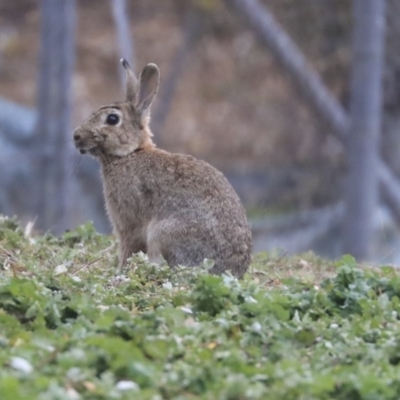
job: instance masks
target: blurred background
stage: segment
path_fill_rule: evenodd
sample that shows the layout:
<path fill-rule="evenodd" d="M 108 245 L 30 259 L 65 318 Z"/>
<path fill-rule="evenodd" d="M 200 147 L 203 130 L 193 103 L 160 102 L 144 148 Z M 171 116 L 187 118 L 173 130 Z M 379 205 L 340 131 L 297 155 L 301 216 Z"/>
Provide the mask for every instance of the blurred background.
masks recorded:
<path fill-rule="evenodd" d="M 17 215 L 23 224 L 34 220 L 36 230 L 58 233 L 90 220 L 101 233 L 111 231 L 105 213 L 98 165 L 95 160 L 77 154 L 71 141 L 73 128 L 98 107 L 124 98 L 124 81 L 119 61 L 121 57 L 127 58 L 138 73 L 150 61 L 160 66 L 162 77 L 160 91 L 152 109 L 152 127 L 157 145 L 170 151 L 188 153 L 209 162 L 225 173 L 243 201 L 252 225 L 255 251 L 303 252 L 310 250 L 334 259 L 347 251 L 360 259 L 384 263 L 400 262 L 400 62 L 400 3 L 396 0 L 198 0 L 41 0 L 0 0 L 0 214 Z"/>

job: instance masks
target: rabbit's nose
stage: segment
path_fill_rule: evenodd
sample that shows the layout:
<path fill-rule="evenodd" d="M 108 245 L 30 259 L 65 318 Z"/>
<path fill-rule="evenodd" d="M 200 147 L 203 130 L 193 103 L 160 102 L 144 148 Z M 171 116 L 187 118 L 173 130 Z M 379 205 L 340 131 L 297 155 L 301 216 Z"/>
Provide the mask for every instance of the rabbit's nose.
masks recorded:
<path fill-rule="evenodd" d="M 81 135 L 79 133 L 75 132 L 73 136 L 74 140 L 76 141 L 80 139 L 81 137 Z"/>

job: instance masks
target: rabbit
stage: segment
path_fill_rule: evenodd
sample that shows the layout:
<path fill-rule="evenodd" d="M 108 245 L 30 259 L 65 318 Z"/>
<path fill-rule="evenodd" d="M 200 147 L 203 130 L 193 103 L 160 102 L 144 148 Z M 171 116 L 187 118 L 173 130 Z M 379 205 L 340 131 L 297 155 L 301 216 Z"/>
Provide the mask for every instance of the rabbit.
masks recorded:
<path fill-rule="evenodd" d="M 119 263 L 122 268 L 131 255 L 141 251 L 147 254 L 150 261 L 159 262 L 164 259 L 170 267 L 181 265 L 190 267 L 200 265 L 206 258 L 214 261 L 210 273 L 219 274 L 228 271 L 240 279 L 246 271 L 251 260 L 252 244 L 251 232 L 244 209 L 237 194 L 222 173 L 207 163 L 188 155 L 170 153 L 157 148 L 153 141 L 149 126 L 150 108 L 159 88 L 160 73 L 156 64 L 147 64 L 137 79 L 126 60 L 122 59 L 121 63 L 126 72 L 126 100 L 99 108 L 74 131 L 73 137 L 76 148 L 83 154 L 88 153 L 100 161 L 106 209 L 119 243 Z"/>

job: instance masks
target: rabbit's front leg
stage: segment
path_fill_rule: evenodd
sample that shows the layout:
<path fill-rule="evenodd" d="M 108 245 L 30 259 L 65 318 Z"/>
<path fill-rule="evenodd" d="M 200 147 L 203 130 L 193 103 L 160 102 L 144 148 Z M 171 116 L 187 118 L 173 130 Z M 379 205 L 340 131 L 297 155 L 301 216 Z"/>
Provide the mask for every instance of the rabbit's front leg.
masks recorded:
<path fill-rule="evenodd" d="M 123 267 L 126 263 L 127 259 L 133 255 L 131 254 L 137 253 L 141 251 L 146 254 L 147 248 L 146 244 L 141 237 L 132 234 L 126 233 L 128 234 L 123 234 L 119 235 L 119 243 L 120 241 L 119 249 L 120 247 L 119 256 L 119 268 Z"/>

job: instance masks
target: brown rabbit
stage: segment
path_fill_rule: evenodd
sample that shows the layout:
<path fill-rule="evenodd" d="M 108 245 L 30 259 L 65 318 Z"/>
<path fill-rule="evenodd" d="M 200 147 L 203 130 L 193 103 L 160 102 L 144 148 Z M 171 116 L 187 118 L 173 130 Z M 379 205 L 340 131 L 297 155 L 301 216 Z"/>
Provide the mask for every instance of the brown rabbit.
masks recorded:
<path fill-rule="evenodd" d="M 160 261 L 163 257 L 170 266 L 182 265 L 193 266 L 201 264 L 206 257 L 216 262 L 210 272 L 218 274 L 228 270 L 237 277 L 242 277 L 249 265 L 252 247 L 251 234 L 244 210 L 237 195 L 222 173 L 205 162 L 188 155 L 174 154 L 155 148 L 149 126 L 149 111 L 159 87 L 159 68 L 154 64 L 148 64 L 143 70 L 138 81 L 126 60 L 120 60 L 127 73 L 126 101 L 99 108 L 73 133 L 75 144 L 82 154 L 89 153 L 99 159 L 101 165 L 107 211 L 120 244 L 120 266 L 133 254 L 140 251 L 147 253 L 151 261 Z"/>

